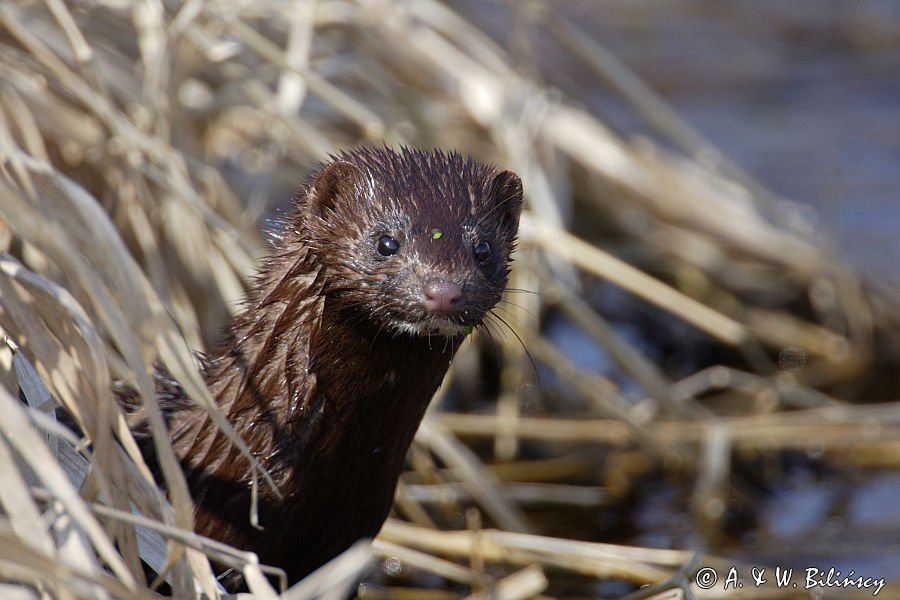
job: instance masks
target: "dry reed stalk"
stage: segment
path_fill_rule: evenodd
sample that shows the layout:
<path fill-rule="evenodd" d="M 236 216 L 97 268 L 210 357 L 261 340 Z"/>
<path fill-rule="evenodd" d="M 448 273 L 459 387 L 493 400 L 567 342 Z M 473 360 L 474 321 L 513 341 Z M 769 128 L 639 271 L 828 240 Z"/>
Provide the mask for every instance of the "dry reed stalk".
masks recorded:
<path fill-rule="evenodd" d="M 684 551 L 633 548 L 604 544 L 583 542 L 493 530 L 480 530 L 476 532 L 427 530 L 389 519 L 382 531 L 381 538 L 390 541 L 451 556 L 471 556 L 476 545 L 485 560 L 523 565 L 538 563 L 600 578 L 618 577 L 646 583 L 668 578 L 664 567 L 680 566 L 690 561 L 692 553 Z"/>
<path fill-rule="evenodd" d="M 547 586 L 548 582 L 544 574 L 538 565 L 531 565 L 498 581 L 487 589 L 475 594 L 466 597 L 466 600 L 476 600 L 482 598 L 494 598 L 506 600 L 513 600 L 537 597 Z"/>
<path fill-rule="evenodd" d="M 617 548 L 514 534 L 539 530 L 523 498 L 551 503 L 565 487 L 510 487 L 504 480 L 563 482 L 591 471 L 593 461 L 581 455 L 491 466 L 455 437 L 492 437 L 495 457 L 513 461 L 527 441 L 598 443 L 686 465 L 702 454 L 693 489 L 705 496 L 726 494 L 731 454 L 818 446 L 837 459 L 883 465 L 900 437 L 897 405 L 850 404 L 857 382 L 888 377 L 897 359 L 898 303 L 868 286 L 791 224 L 770 217 L 790 209 L 734 167 L 603 49 L 567 22 L 522 9 L 531 26 L 557 36 L 570 56 L 607 80 L 685 155 L 620 138 L 573 99 L 542 84 L 475 25 L 436 0 L 401 3 L 371 0 L 230 3 L 16 0 L 0 4 L 0 325 L 11 349 L 0 356 L 0 537 L 0 592 L 32 597 L 32 590 L 65 598 L 153 597 L 138 556 L 163 566 L 175 596 L 219 595 L 207 556 L 243 570 L 256 598 L 277 596 L 254 558 L 193 536 L 190 498 L 163 427 L 150 374 L 154 361 L 163 364 L 238 446 L 247 451 L 213 404 L 191 353 L 207 348 L 250 284 L 255 260 L 263 253 L 256 223 L 278 199 L 284 199 L 314 163 L 342 146 L 383 142 L 454 148 L 521 172 L 529 201 L 513 287 L 538 293 L 513 295 L 497 314 L 514 326 L 530 356 L 562 377 L 578 417 L 552 404 L 544 418 L 524 413 L 532 373 L 521 344 L 496 321 L 487 330 L 505 357 L 495 415 L 429 414 L 420 433 L 407 480 L 431 476 L 446 489 L 464 488 L 444 509 L 461 512 L 471 503 L 507 532 L 479 531 L 479 550 L 488 570 L 512 562 L 525 569 L 497 579 L 492 590 L 507 598 L 539 594 L 547 582 L 537 564 L 642 583 L 659 583 L 692 559 L 686 552 Z M 706 367 L 679 381 L 616 335 L 592 306 L 577 299 L 594 277 L 612 282 L 742 354 L 745 364 Z M 373 548 L 450 580 L 474 584 L 473 570 L 412 548 L 464 558 L 473 550 L 469 532 L 427 532 L 391 521 Z M 576 367 L 542 332 L 549 310 L 561 310 L 599 341 L 646 390 L 649 401 L 633 402 L 610 381 Z M 114 377 L 133 384 L 142 397 L 168 485 L 167 499 L 156 488 L 109 390 Z M 356 548 L 282 596 L 301 599 L 345 594 L 369 562 L 368 550 Z M 570 230 L 574 201 L 618 233 L 618 253 Z M 399 495 L 398 509 L 420 524 L 445 523 L 416 500 L 420 487 Z M 52 417 L 55 406 L 63 405 L 86 437 L 77 441 Z M 804 360 L 801 370 L 777 372 L 777 354 L 785 347 Z M 741 408 L 740 414 L 718 414 L 710 396 Z M 454 470 L 438 471 L 432 455 Z M 603 490 L 585 485 L 586 498 Z M 20 387 L 29 406 L 15 400 Z M 460 367 L 450 377 L 464 384 Z"/>
<path fill-rule="evenodd" d="M 823 448 L 844 449 L 871 447 L 896 441 L 900 436 L 900 428 L 897 423 L 880 421 L 877 416 L 867 414 L 867 407 L 861 407 L 860 412 L 844 410 L 833 417 L 823 417 L 821 413 L 810 411 L 786 414 L 778 413 L 746 417 L 722 418 L 714 422 L 657 422 L 654 426 L 654 433 L 659 444 L 677 446 L 702 444 L 711 428 L 721 427 L 725 429 L 732 444 L 737 448 L 750 450 Z M 557 419 L 522 417 L 517 422 L 516 433 L 520 438 L 559 442 L 582 442 L 625 447 L 631 442 L 631 430 L 625 423 L 609 419 Z M 442 424 L 454 433 L 466 437 L 492 437 L 500 426 L 496 416 L 443 413 L 439 418 Z M 877 405 L 874 415 L 889 413 L 891 421 L 897 420 L 896 406 L 885 407 Z"/>

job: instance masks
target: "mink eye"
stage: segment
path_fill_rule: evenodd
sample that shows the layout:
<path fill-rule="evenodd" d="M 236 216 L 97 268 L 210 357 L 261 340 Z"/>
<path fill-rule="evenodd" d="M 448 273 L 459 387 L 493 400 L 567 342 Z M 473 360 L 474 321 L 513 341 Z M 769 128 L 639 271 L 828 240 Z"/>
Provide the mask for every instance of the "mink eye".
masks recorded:
<path fill-rule="evenodd" d="M 377 250 L 380 255 L 387 257 L 396 254 L 400 248 L 399 242 L 391 236 L 387 235 L 380 237 L 377 243 Z"/>
<path fill-rule="evenodd" d="M 492 250 L 490 244 L 486 241 L 482 241 L 474 246 L 473 251 L 475 258 L 478 263 L 484 263 L 490 258 L 492 254 Z"/>

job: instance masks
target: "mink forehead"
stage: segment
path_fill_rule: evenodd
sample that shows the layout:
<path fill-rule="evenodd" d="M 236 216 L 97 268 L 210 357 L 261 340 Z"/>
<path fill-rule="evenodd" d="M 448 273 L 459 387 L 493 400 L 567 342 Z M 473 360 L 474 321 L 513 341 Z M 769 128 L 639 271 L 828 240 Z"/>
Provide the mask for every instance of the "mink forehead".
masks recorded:
<path fill-rule="evenodd" d="M 408 240 L 423 240 L 432 241 L 469 238 L 477 235 L 479 217 L 463 210 L 454 210 L 428 203 L 408 201 L 399 203 L 396 199 L 385 199 L 384 204 L 376 208 L 371 222 L 382 234 L 399 235 Z"/>
<path fill-rule="evenodd" d="M 399 211 L 419 224 L 433 228 L 463 226 L 490 209 L 490 188 L 497 171 L 456 153 L 430 152 L 405 149 L 395 152 L 362 149 L 338 157 L 361 168 L 367 180 L 363 186 L 369 201 L 379 205 L 389 218 L 392 211 Z"/>

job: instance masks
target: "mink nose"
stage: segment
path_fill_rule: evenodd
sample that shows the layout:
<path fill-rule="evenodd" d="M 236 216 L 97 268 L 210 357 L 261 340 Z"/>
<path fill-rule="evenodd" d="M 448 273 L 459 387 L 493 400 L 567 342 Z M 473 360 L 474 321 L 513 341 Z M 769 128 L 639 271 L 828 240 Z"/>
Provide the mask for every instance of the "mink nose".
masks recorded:
<path fill-rule="evenodd" d="M 425 298 L 426 306 L 431 312 L 440 313 L 447 313 L 455 311 L 462 297 L 462 291 L 459 285 L 448 281 L 433 281 L 427 283 L 423 286 L 423 290 Z"/>

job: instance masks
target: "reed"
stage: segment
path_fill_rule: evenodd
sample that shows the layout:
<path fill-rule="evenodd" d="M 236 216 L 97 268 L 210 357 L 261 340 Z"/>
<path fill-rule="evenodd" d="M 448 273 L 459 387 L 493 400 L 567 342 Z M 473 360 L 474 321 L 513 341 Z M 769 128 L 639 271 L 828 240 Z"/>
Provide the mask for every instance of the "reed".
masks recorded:
<path fill-rule="evenodd" d="M 809 236 L 789 201 L 778 200 L 728 162 L 607 52 L 568 23 L 529 2 L 520 15 L 577 63 L 621 93 L 675 151 L 653 142 L 624 139 L 583 108 L 585 100 L 549 88 L 473 24 L 441 2 L 357 0 L 224 2 L 12 1 L 0 3 L 0 325 L 5 341 L 0 357 L 0 595 L 27 598 L 154 598 L 159 581 L 146 581 L 141 560 L 160 567 L 175 597 L 220 596 L 208 558 L 243 571 L 253 598 L 339 598 L 366 572 L 374 554 L 447 583 L 499 598 L 537 597 L 554 577 L 616 578 L 686 590 L 694 554 L 563 539 L 547 534 L 528 506 L 544 503 L 602 503 L 633 484 L 620 478 L 657 466 L 693 481 L 699 529 L 716 529 L 721 517 L 707 502 L 729 493 L 729 466 L 736 455 L 816 446 L 836 460 L 856 465 L 890 465 L 900 436 L 900 411 L 895 403 L 872 403 L 871 390 L 890 389 L 900 323 L 897 299 L 874 288 Z M 161 362 L 195 401 L 217 411 L 196 369 L 194 352 L 205 349 L 239 304 L 265 246 L 260 229 L 316 162 L 340 148 L 380 143 L 452 148 L 521 173 L 528 203 L 512 287 L 537 293 L 510 293 L 483 341 L 500 357 L 499 392 L 489 414 L 449 413 L 435 406 L 422 425 L 398 494 L 396 514 L 373 545 L 355 548 L 285 593 L 254 556 L 191 533 L 191 504 L 153 393 L 152 364 Z M 729 358 L 678 380 L 615 332 L 597 309 L 578 297 L 596 279 L 608 281 L 710 339 Z M 561 310 L 597 341 L 648 394 L 636 403 L 612 381 L 578 368 L 544 331 L 543 314 Z M 170 493 L 158 492 L 109 388 L 115 378 L 138 389 L 152 428 Z M 468 345 L 443 391 L 470 380 L 480 344 Z M 536 381 L 527 354 L 563 384 L 559 404 Z M 54 417 L 63 406 L 86 436 L 79 440 Z M 520 460 L 522 444 L 542 443 L 546 460 Z M 570 451 L 587 446 L 607 449 L 607 458 L 595 461 Z M 604 226 L 602 232 L 572 227 L 572 214 Z M 628 465 L 614 479 L 595 476 L 612 464 Z M 360 587 L 361 597 L 382 597 L 378 582 Z M 759 597 L 752 587 L 728 596 Z M 221 415 L 218 425 L 242 445 Z M 401 585 L 384 594 L 402 598 Z"/>

